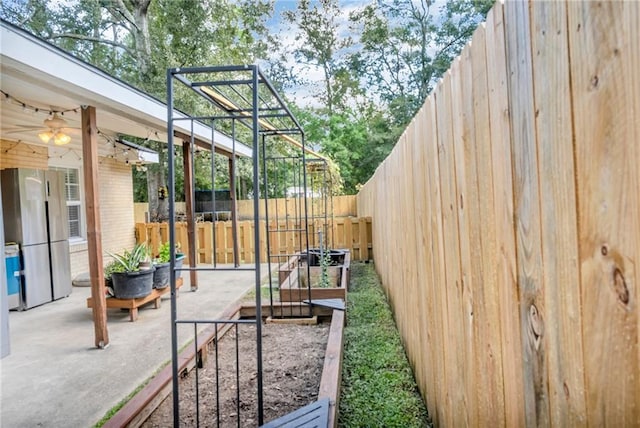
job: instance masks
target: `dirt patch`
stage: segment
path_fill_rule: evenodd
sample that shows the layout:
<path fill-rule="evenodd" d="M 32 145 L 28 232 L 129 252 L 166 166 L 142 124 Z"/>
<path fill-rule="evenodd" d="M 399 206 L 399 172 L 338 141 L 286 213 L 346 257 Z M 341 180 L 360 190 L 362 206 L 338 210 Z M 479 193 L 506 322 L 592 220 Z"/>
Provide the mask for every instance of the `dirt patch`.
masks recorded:
<path fill-rule="evenodd" d="M 315 326 L 268 324 L 263 324 L 263 381 L 264 421 L 268 422 L 293 411 L 316 400 L 318 393 L 330 324 L 323 323 Z M 231 329 L 220 341 L 217 353 L 212 346 L 203 368 L 197 371 L 199 390 L 199 419 L 201 427 L 216 427 L 218 416 L 222 427 L 238 426 L 238 416 L 242 427 L 258 426 L 257 385 L 255 325 L 243 324 Z M 196 426 L 196 412 L 195 369 L 180 380 L 180 426 Z M 152 414 L 142 427 L 170 427 L 173 422 L 172 397 L 170 394 Z M 219 413 L 216 398 L 216 388 L 219 392 Z M 240 370 L 235 370 L 237 360 Z M 216 372 L 216 357 L 218 362 Z"/>

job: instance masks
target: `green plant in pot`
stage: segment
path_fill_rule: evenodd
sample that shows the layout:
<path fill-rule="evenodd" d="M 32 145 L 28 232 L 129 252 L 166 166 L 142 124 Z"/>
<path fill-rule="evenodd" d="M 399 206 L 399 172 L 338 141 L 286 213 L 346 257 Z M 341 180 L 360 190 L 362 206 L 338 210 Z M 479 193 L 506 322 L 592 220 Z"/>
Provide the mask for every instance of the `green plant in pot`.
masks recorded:
<path fill-rule="evenodd" d="M 145 297 L 151 293 L 153 284 L 153 274 L 156 269 L 152 266 L 144 266 L 149 260 L 149 251 L 146 244 L 136 244 L 132 251 L 125 250 L 120 254 L 114 254 L 110 253 L 114 260 L 114 266 L 111 270 L 111 278 L 113 285 L 114 297 L 122 299 L 127 299 Z"/>
<path fill-rule="evenodd" d="M 169 285 L 170 277 L 170 247 L 168 242 L 167 242 L 160 245 L 157 257 L 154 260 L 154 265 L 155 269 L 153 281 L 153 288 L 161 289 L 165 288 Z"/>
<path fill-rule="evenodd" d="M 170 275 L 170 262 L 171 254 L 169 241 L 159 245 L 158 254 L 154 261 L 154 265 L 156 268 L 156 272 L 154 275 L 154 288 L 163 288 L 169 285 Z M 175 256 L 176 258 L 176 269 L 181 269 L 185 255 L 179 252 L 178 246 L 176 246 Z M 176 273 L 176 278 L 180 278 L 182 272 L 178 270 Z"/>
<path fill-rule="evenodd" d="M 104 273 L 105 285 L 107 289 L 107 294 L 113 296 L 114 296 L 112 274 L 115 273 L 119 273 L 124 272 L 124 268 L 121 264 L 114 260 L 113 260 L 105 266 L 103 273 Z"/>

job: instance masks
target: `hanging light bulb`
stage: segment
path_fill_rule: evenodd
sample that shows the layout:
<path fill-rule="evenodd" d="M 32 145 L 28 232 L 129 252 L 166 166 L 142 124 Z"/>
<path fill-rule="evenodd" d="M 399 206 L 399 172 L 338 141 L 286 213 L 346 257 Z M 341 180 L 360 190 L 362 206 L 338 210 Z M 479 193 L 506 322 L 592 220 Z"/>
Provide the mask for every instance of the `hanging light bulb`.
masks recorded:
<path fill-rule="evenodd" d="M 57 145 L 64 145 L 69 143 L 71 139 L 70 136 L 59 131 L 54 135 L 54 144 Z"/>
<path fill-rule="evenodd" d="M 52 131 L 46 131 L 38 134 L 38 136 L 43 143 L 48 143 L 50 140 L 54 135 Z"/>

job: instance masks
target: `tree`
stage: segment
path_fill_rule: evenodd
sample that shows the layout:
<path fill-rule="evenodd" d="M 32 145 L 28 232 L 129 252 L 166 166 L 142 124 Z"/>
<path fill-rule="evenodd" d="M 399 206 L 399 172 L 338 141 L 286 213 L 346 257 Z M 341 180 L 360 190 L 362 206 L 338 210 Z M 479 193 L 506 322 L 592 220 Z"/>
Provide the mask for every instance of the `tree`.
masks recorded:
<path fill-rule="evenodd" d="M 350 55 L 351 70 L 363 79 L 363 83 L 385 104 L 395 125 L 402 126 L 406 125 L 423 103 L 436 81 L 449 67 L 451 62 L 471 36 L 478 23 L 482 21 L 493 4 L 493 0 L 450 0 L 437 9 L 433 0 L 392 0 L 374 2 L 351 14 L 352 29 L 361 36 L 358 41 L 362 48 Z"/>
<path fill-rule="evenodd" d="M 445 3 L 428 0 L 374 0 L 350 14 L 347 22 L 338 0 L 301 0 L 294 9 L 285 11 L 283 17 L 294 34 L 295 43 L 273 52 L 276 36 L 270 34 L 265 22 L 273 11 L 273 4 L 266 0 L 74 0 L 53 3 L 47 0 L 26 0 L 21 2 L 3 2 L 0 6 L 2 16 L 21 26 L 162 99 L 166 97 L 164 69 L 173 66 L 252 63 L 264 59 L 269 66 L 268 75 L 275 80 L 276 88 L 288 88 L 309 84 L 309 79 L 286 63 L 290 53 L 309 70 L 320 70 L 320 89 L 316 91 L 318 105 L 304 110 L 295 109 L 306 130 L 307 142 L 333 158 L 344 177 L 344 189 L 352 193 L 372 175 L 380 161 L 390 152 L 402 130 L 421 106 L 434 85 L 491 7 L 493 0 L 450 0 Z M 146 190 L 153 210 L 157 187 L 164 184 L 164 168 L 151 166 L 147 173 L 149 186 Z M 195 160 L 196 178 L 201 186 L 211 185 L 210 161 L 199 155 Z M 251 172 L 242 162 L 237 162 L 241 186 L 250 186 Z M 217 161 L 215 182 L 226 180 L 224 160 Z M 270 142 L 267 149 L 273 156 L 286 151 L 285 144 Z M 179 107 L 190 107 L 180 93 L 174 98 Z M 151 147 L 161 152 L 165 145 L 152 143 Z M 345 36 L 346 25 L 350 23 L 350 36 Z M 276 178 L 278 170 L 266 173 Z M 227 124 L 222 123 L 217 128 L 224 131 Z M 162 153 L 160 166 L 167 156 Z"/>
<path fill-rule="evenodd" d="M 321 69 L 323 89 L 318 95 L 322 105 L 330 115 L 346 106 L 345 98 L 350 90 L 357 90 L 357 84 L 343 60 L 345 57 L 344 53 L 352 44 L 352 40 L 348 37 L 339 37 L 339 22 L 341 11 L 337 0 L 320 0 L 316 3 L 312 4 L 310 0 L 299 0 L 296 10 L 288 10 L 283 13 L 284 19 L 297 29 L 295 39 L 298 45 L 285 47 L 287 49 L 292 49 L 296 59 L 301 62 Z"/>
<path fill-rule="evenodd" d="M 81 0 L 66 2 L 52 2 L 45 0 L 29 0 L 25 2 L 3 2 L 0 7 L 0 15 L 66 50 L 161 99 L 166 99 L 165 69 L 169 67 L 237 63 L 251 63 L 265 53 L 269 38 L 264 21 L 271 14 L 272 6 L 268 1 L 190 0 L 95 0 Z M 136 197 L 148 196 L 152 218 L 161 220 L 168 218 L 168 203 L 158 198 L 158 189 L 166 184 L 166 146 L 162 143 L 150 141 L 143 143 L 161 154 L 159 164 L 149 166 L 147 172 L 148 189 L 135 191 Z M 134 181 L 139 185 L 141 173 L 135 172 Z M 176 103 L 182 102 L 178 94 Z M 196 161 L 200 168 L 203 163 Z"/>

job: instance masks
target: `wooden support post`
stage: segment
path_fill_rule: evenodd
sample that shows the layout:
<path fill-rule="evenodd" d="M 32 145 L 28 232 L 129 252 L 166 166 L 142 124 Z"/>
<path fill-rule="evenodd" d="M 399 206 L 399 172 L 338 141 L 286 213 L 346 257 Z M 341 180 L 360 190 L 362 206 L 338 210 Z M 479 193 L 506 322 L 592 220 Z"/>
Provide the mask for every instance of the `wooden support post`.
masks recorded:
<path fill-rule="evenodd" d="M 98 151 L 96 117 L 96 108 L 91 106 L 83 106 L 81 114 L 85 200 L 87 224 L 87 240 L 91 288 L 91 294 L 94 302 L 93 313 L 95 340 L 95 346 L 101 349 L 106 348 L 109 344 L 107 325 L 107 319 L 104 277 L 103 267 L 101 229 L 98 184 Z"/>
<path fill-rule="evenodd" d="M 237 213 L 237 205 L 235 165 L 235 160 L 233 157 L 229 157 L 229 170 L 230 186 L 231 208 L 232 231 L 233 247 L 233 258 L 235 267 L 239 267 L 240 261 L 238 243 L 239 238 L 238 234 Z"/>
<path fill-rule="evenodd" d="M 184 140 L 182 145 L 183 153 L 184 187 L 187 225 L 188 244 L 187 253 L 190 268 L 195 268 L 197 262 L 196 245 L 195 222 L 193 194 L 194 178 L 192 173 L 193 169 L 193 160 L 191 148 L 191 144 L 189 140 Z M 193 269 L 190 273 L 190 286 L 192 292 L 198 290 L 197 276 L 197 272 Z"/>

